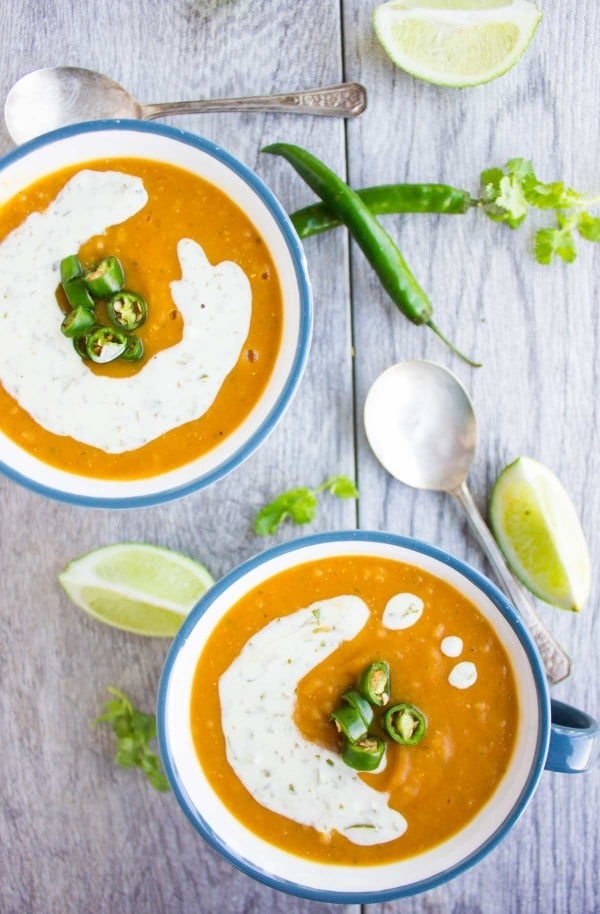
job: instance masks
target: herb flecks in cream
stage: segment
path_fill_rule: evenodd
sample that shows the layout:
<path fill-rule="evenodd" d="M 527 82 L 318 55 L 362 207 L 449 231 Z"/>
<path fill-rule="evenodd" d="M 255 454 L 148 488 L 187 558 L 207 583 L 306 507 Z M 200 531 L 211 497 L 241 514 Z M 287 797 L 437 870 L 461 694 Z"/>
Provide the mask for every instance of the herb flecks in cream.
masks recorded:
<path fill-rule="evenodd" d="M 407 827 L 404 817 L 388 806 L 388 796 L 371 788 L 344 764 L 340 756 L 305 739 L 293 721 L 297 686 L 301 679 L 345 642 L 354 638 L 366 624 L 369 614 L 367 605 L 357 596 L 344 595 L 316 603 L 293 614 L 275 619 L 253 636 L 219 680 L 222 725 L 226 740 L 227 759 L 238 777 L 257 802 L 274 812 L 326 834 L 335 829 L 355 844 L 366 845 L 385 843 L 401 836 Z"/>
<path fill-rule="evenodd" d="M 72 342 L 60 332 L 55 293 L 60 280 L 59 265 L 66 252 L 78 250 L 88 239 L 132 217 L 146 205 L 147 195 L 140 178 L 117 172 L 84 170 L 73 176 L 43 213 L 33 213 L 0 244 L 0 301 L 2 305 L 2 333 L 0 337 L 0 379 L 5 389 L 38 424 L 54 434 L 67 436 L 111 454 L 137 449 L 172 429 L 202 416 L 212 405 L 224 381 L 236 363 L 248 332 L 251 314 L 251 283 L 240 267 L 228 260 L 211 266 L 199 244 L 183 238 L 177 246 L 183 276 L 170 284 L 173 299 L 185 322 L 182 341 L 154 356 L 137 374 L 126 378 L 97 377 L 73 354 Z"/>

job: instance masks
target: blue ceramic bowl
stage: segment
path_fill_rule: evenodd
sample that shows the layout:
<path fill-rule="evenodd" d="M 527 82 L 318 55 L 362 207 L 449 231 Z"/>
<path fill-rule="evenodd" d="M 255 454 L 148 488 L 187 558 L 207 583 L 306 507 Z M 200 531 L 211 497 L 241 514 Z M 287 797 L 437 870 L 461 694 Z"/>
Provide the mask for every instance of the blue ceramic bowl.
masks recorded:
<path fill-rule="evenodd" d="M 522 621 L 498 589 L 483 576 L 460 561 L 424 543 L 389 534 L 354 531 L 314 536 L 268 550 L 248 561 L 217 583 L 193 610 L 173 642 L 164 667 L 159 690 L 157 713 L 160 748 L 167 775 L 184 813 L 209 844 L 243 872 L 276 889 L 318 901 L 352 904 L 381 902 L 433 889 L 465 871 L 492 850 L 511 830 L 528 805 L 545 766 L 560 771 L 584 770 L 598 758 L 598 727 L 592 719 L 566 705 L 550 702 L 547 683 L 537 650 Z M 472 601 L 492 625 L 511 660 L 520 701 L 520 715 L 515 748 L 507 771 L 493 796 L 473 820 L 457 834 L 432 849 L 407 860 L 379 866 L 332 866 L 300 858 L 279 849 L 246 830 L 213 792 L 197 760 L 191 736 L 189 716 L 191 685 L 196 663 L 208 636 L 226 611 L 248 591 L 283 570 L 310 561 L 338 555 L 368 555 L 406 562 L 445 580 Z"/>
<path fill-rule="evenodd" d="M 0 161 L 0 205 L 40 178 L 66 167 L 96 159 L 135 157 L 165 162 L 193 172 L 223 190 L 249 218 L 263 238 L 274 260 L 282 291 L 284 314 L 282 342 L 271 377 L 258 403 L 239 427 L 208 453 L 178 469 L 146 479 L 123 481 L 92 479 L 56 469 L 40 461 L 0 433 L 0 469 L 12 479 L 40 493 L 74 504 L 102 507 L 146 507 L 173 499 L 202 488 L 223 477 L 253 453 L 275 427 L 296 391 L 308 356 L 312 327 L 312 298 L 302 246 L 285 211 L 264 182 L 232 155 L 210 142 L 184 131 L 151 123 L 121 120 L 92 122 L 68 127 L 43 136 L 18 148 Z"/>

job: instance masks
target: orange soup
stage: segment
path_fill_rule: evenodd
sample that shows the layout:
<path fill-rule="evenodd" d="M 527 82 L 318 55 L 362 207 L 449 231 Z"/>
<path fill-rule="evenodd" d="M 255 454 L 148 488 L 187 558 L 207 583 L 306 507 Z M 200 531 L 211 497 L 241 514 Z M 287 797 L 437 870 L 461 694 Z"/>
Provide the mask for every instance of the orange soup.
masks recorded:
<path fill-rule="evenodd" d="M 190 716 L 194 745 L 203 771 L 223 803 L 251 831 L 280 848 L 310 860 L 347 865 L 387 864 L 426 851 L 463 829 L 491 797 L 507 769 L 515 741 L 519 711 L 513 675 L 506 652 L 489 623 L 469 600 L 443 581 L 408 564 L 366 556 L 333 557 L 299 566 L 268 579 L 237 602 L 215 627 L 199 659 L 193 681 Z M 340 753 L 341 738 L 330 717 L 346 690 L 356 687 L 363 671 L 376 661 L 386 661 L 390 670 L 389 707 L 404 702 L 422 711 L 428 727 L 417 745 L 401 745 L 388 738 L 381 726 L 383 709 L 375 708 L 369 732 L 385 742 L 385 765 L 371 773 L 357 772 L 343 763 Z"/>
<path fill-rule="evenodd" d="M 45 218 L 49 224 L 23 262 L 36 264 L 41 287 L 17 274 L 4 281 L 4 317 L 20 305 L 14 289 L 22 284 L 22 297 L 35 301 L 39 313 L 27 312 L 32 331 L 29 401 L 20 372 L 28 358 L 15 355 L 11 373 L 10 352 L 0 366 L 0 430 L 38 459 L 64 470 L 98 478 L 122 480 L 153 476 L 186 464 L 213 448 L 241 424 L 262 396 L 277 357 L 282 329 L 282 299 L 279 280 L 270 252 L 250 220 L 221 190 L 191 173 L 167 164 L 135 158 L 111 158 L 64 169 L 35 183 L 0 208 L 0 260 L 4 249 L 6 268 L 15 261 L 16 232 L 35 238 Z M 148 304 L 148 319 L 137 332 L 145 351 L 140 362 L 115 361 L 103 366 L 81 360 L 60 330 L 65 303 L 60 287 L 59 260 L 77 254 L 85 271 L 110 254 L 120 259 L 125 273 L 125 287 L 143 296 Z M 178 360 L 178 352 L 195 320 L 205 322 L 197 328 L 198 350 L 205 347 L 192 371 L 189 352 Z M 106 205 L 111 192 L 117 205 L 113 222 L 110 212 L 94 221 L 94 211 Z M 244 298 L 244 315 L 227 311 L 235 294 Z M 55 245 L 49 275 L 41 277 L 47 253 Z M 105 305 L 99 301 L 95 319 L 107 324 Z M 74 416 L 79 409 L 85 434 L 78 438 Z M 102 229 L 87 237 L 85 226 L 91 224 Z M 84 399 L 97 382 L 100 393 Z M 223 337 L 227 337 L 223 357 L 218 354 Z M 64 381 L 54 377 L 67 365 Z M 174 373 L 187 367 L 179 383 Z M 127 211 L 127 193 L 135 194 Z M 168 400 L 164 391 L 169 384 L 173 389 Z M 202 369 L 204 357 L 213 368 Z M 73 250 L 71 238 L 82 240 Z M 102 180 L 113 181 L 105 190 Z M 154 423 L 147 432 L 146 420 Z"/>

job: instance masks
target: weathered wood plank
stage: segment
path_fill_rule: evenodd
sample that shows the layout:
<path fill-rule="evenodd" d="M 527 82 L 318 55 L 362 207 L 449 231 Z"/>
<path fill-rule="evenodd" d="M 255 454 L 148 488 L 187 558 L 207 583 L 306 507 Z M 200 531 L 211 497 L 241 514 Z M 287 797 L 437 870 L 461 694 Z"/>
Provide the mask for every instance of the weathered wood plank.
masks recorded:
<path fill-rule="evenodd" d="M 384 295 L 357 250 L 352 249 L 357 415 L 361 414 L 367 390 L 380 372 L 400 359 L 428 357 L 452 368 L 472 393 L 480 424 L 480 443 L 469 482 L 481 508 L 500 468 L 520 454 L 531 454 L 555 470 L 572 494 L 590 542 L 595 568 L 600 560 L 600 542 L 595 521 L 600 503 L 596 409 L 598 321 L 596 301 L 598 251 L 582 242 L 575 265 L 536 266 L 530 251 L 532 229 L 524 226 L 515 234 L 473 212 L 465 216 L 389 218 L 386 223 L 434 303 L 437 322 L 456 344 L 485 363 L 473 371 L 451 355 L 433 335 L 404 321 Z M 597 3 L 544 4 L 544 21 L 526 57 L 515 70 L 490 85 L 462 92 L 441 89 L 417 82 L 393 67 L 374 40 L 370 28 L 371 5 L 345 0 L 344 13 L 346 73 L 367 83 L 371 98 L 368 113 L 348 130 L 349 170 L 354 186 L 397 181 L 445 181 L 476 192 L 479 171 L 519 155 L 530 157 L 545 180 L 564 178 L 580 189 L 599 188 L 598 122 L 591 114 L 599 83 L 598 69 L 589 67 L 600 25 Z M 595 772 L 580 778 L 546 774 L 529 810 L 507 840 L 487 860 L 451 884 L 425 896 L 379 907 L 380 914 L 423 912 L 446 914 L 462 912 L 594 912 L 600 910 L 599 886 L 592 876 L 598 869 L 600 780 Z M 413 492 L 390 479 L 377 464 L 359 427 L 360 526 L 367 528 L 390 529 L 430 541 L 485 570 L 484 560 L 449 497 Z M 575 660 L 573 675 L 554 694 L 597 715 L 600 705 L 594 589 L 588 611 L 577 618 L 540 605 L 540 612 Z"/>
<path fill-rule="evenodd" d="M 0 762 L 4 790 L 0 828 L 0 910 L 18 912 L 245 910 L 326 911 L 334 908 L 286 898 L 239 875 L 197 839 L 170 797 L 158 797 L 133 775 L 112 767 L 110 736 L 87 728 L 110 681 L 123 686 L 142 707 L 151 705 L 166 647 L 101 628 L 72 607 L 55 584 L 56 571 L 73 555 L 114 540 L 141 539 L 168 545 L 204 560 L 216 576 L 265 545 L 249 532 L 254 507 L 289 485 L 318 482 L 331 472 L 354 472 L 347 241 L 340 231 L 306 244 L 316 300 L 315 338 L 309 368 L 293 406 L 265 446 L 226 481 L 176 504 L 137 512 L 90 512 L 52 504 L 1 478 L 0 551 L 3 609 L 0 619 L 0 706 L 5 737 Z M 456 342 L 485 361 L 484 369 L 472 372 L 452 357 L 427 331 L 402 321 L 354 251 L 352 255 L 357 416 L 375 375 L 398 359 L 423 355 L 451 366 L 474 393 L 482 440 L 472 474 L 472 489 L 481 504 L 498 469 L 519 453 L 531 453 L 556 470 L 575 497 L 597 564 L 598 452 L 594 395 L 596 375 L 595 251 L 584 249 L 573 267 L 538 268 L 527 253 L 527 229 L 514 234 L 471 213 L 465 217 L 390 220 L 416 273 L 431 294 L 439 323 Z M 600 19 L 594 0 L 579 0 L 576 16 L 569 5 L 546 4 L 544 24 L 520 67 L 492 85 L 459 94 L 416 83 L 392 67 L 371 38 L 370 6 L 348 0 L 343 4 L 346 76 L 364 80 L 370 91 L 370 110 L 360 122 L 348 124 L 349 168 L 355 185 L 395 180 L 446 180 L 475 190 L 480 169 L 518 154 L 532 155 L 542 177 L 565 177 L 577 187 L 598 187 L 598 123 L 593 113 L 600 77 L 592 64 Z M 28 9 L 9 1 L 0 7 L 0 88 L 4 92 L 26 70 L 63 62 L 97 68 L 120 80 L 144 101 L 264 92 L 336 81 L 341 77 L 339 5 L 215 0 L 161 4 L 130 0 L 119 5 L 43 2 Z M 380 910 L 448 912 L 594 912 L 598 910 L 598 777 L 574 779 L 548 774 L 514 834 L 482 864 L 442 890 Z M 340 123 L 265 116 L 214 115 L 172 121 L 217 141 L 264 175 L 290 209 L 308 199 L 288 167 L 258 154 L 261 145 L 283 138 L 309 147 L 342 173 L 345 167 L 343 133 Z M 362 527 L 394 529 L 430 540 L 484 568 L 481 556 L 448 500 L 403 489 L 378 468 L 358 427 Z M 556 691 L 558 696 L 599 713 L 594 613 L 575 619 L 543 607 L 541 611 L 576 660 L 574 676 Z M 354 505 L 325 498 L 314 530 L 354 525 Z M 89 35 L 108 35 L 113 42 L 90 41 Z M 290 538 L 301 531 L 288 527 L 279 538 Z"/>
<path fill-rule="evenodd" d="M 0 479 L 0 578 L 2 582 L 0 670 L 3 747 L 0 759 L 3 799 L 0 817 L 0 910 L 9 914 L 69 914 L 122 912 L 126 914 L 237 911 L 333 912 L 334 908 L 287 897 L 262 886 L 234 870 L 197 837 L 171 796 L 159 796 L 136 775 L 113 766 L 111 734 L 89 728 L 110 683 L 120 685 L 143 709 L 152 707 L 167 643 L 142 640 L 98 625 L 72 606 L 56 585 L 56 573 L 69 559 L 97 546 L 122 540 L 143 540 L 173 547 L 204 561 L 217 577 L 268 544 L 251 534 L 253 512 L 280 491 L 298 484 L 316 484 L 333 472 L 354 473 L 347 242 L 338 234 L 308 252 L 316 305 L 314 344 L 310 364 L 296 401 L 264 447 L 226 481 L 177 503 L 131 512 L 86 511 L 51 502 Z M 145 101 L 279 91 L 341 80 L 341 44 L 338 7 L 311 0 L 295 6 L 269 2 L 208 2 L 129 0 L 117 6 L 107 0 L 86 4 L 48 0 L 34 5 L 6 2 L 1 9 L 0 98 L 26 70 L 62 63 L 92 67 L 115 77 Z M 171 121 L 216 141 L 262 174 L 291 208 L 303 197 L 286 168 L 257 151 L 267 143 L 281 138 L 311 146 L 345 169 L 343 125 L 335 121 L 265 116 L 215 115 Z M 324 498 L 315 529 L 354 526 L 354 504 Z M 290 538 L 299 531 L 284 529 L 278 539 Z M 5 131 L 0 136 L 3 152 L 9 146 Z"/>

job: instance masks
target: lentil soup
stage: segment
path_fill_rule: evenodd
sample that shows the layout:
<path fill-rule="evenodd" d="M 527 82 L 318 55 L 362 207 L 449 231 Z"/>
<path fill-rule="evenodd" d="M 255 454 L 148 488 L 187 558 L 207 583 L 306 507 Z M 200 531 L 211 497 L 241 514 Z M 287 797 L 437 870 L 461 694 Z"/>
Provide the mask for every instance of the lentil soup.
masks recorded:
<path fill-rule="evenodd" d="M 148 318 L 137 334 L 143 342 L 144 356 L 140 362 L 116 361 L 106 365 L 83 362 L 85 374 L 111 380 L 116 392 L 119 382 L 133 377 L 178 345 L 184 335 L 184 319 L 174 299 L 174 288 L 187 289 L 182 238 L 193 247 L 194 263 L 188 250 L 189 272 L 193 273 L 204 254 L 213 275 L 228 260 L 248 279 L 248 323 L 241 323 L 230 368 L 215 385 L 216 396 L 198 417 L 188 421 L 162 416 L 166 431 L 159 428 L 156 435 L 140 446 L 125 445 L 118 453 L 90 444 L 56 428 L 45 427 L 7 389 L 9 383 L 0 367 L 0 430 L 11 440 L 43 462 L 70 472 L 101 479 L 124 480 L 151 477 L 185 465 L 218 445 L 244 421 L 261 397 L 273 369 L 280 345 L 283 321 L 283 307 L 278 275 L 268 248 L 249 219 L 225 193 L 198 176 L 173 165 L 144 159 L 122 157 L 91 161 L 61 170 L 38 181 L 0 207 L 0 245 L 31 216 L 45 214 L 70 181 L 83 173 L 117 173 L 142 183 L 148 200 L 129 217 L 86 239 L 78 250 L 65 249 L 61 256 L 77 254 L 86 269 L 108 255 L 119 257 L 125 271 L 126 287 L 144 296 L 148 303 Z M 76 385 L 67 385 L 64 400 L 55 404 L 58 413 L 68 414 L 78 407 Z M 49 303 L 58 337 L 65 304 L 56 280 L 57 293 Z M 117 426 L 119 410 L 115 407 L 113 416 L 101 417 Z M 80 359 L 74 351 L 64 349 L 64 359 Z M 102 321 L 105 307 L 100 303 L 96 313 Z M 105 411 L 110 414 L 110 397 Z"/>
<path fill-rule="evenodd" d="M 242 597 L 222 618 L 211 633 L 197 663 L 191 692 L 190 723 L 196 753 L 205 775 L 222 802 L 242 824 L 269 843 L 311 861 L 347 865 L 389 864 L 428 850 L 460 831 L 492 797 L 509 765 L 516 738 L 519 714 L 514 676 L 506 653 L 491 625 L 465 596 L 427 571 L 391 559 L 354 555 L 332 557 L 300 565 L 271 577 Z M 422 710 L 427 722 L 426 734 L 418 745 L 401 745 L 387 739 L 385 768 L 369 773 L 353 771 L 341 761 L 339 737 L 330 717 L 345 690 L 355 687 L 363 671 L 379 659 L 390 664 L 390 705 L 405 701 Z M 376 708 L 372 732 L 384 738 Z M 282 717 L 287 700 L 290 719 Z"/>

